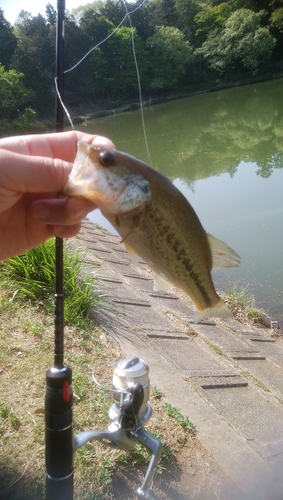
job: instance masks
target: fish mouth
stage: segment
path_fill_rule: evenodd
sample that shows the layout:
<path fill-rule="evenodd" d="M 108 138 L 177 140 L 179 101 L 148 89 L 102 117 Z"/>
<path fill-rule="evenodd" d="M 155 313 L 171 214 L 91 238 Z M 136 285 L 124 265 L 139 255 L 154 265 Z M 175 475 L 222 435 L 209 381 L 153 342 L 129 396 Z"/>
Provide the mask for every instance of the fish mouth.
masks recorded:
<path fill-rule="evenodd" d="M 117 215 L 121 215 L 126 212 L 122 207 L 121 200 L 127 188 L 126 184 L 119 189 L 116 188 L 115 191 L 109 191 L 103 190 L 98 186 L 96 186 L 93 174 L 91 179 L 84 175 L 87 168 L 82 168 L 79 180 L 77 175 L 75 179 L 70 178 L 63 191 L 67 196 L 71 196 L 85 198 L 96 204 L 98 208 L 101 208 L 105 213 Z"/>
<path fill-rule="evenodd" d="M 141 206 L 144 206 L 151 198 L 151 190 L 149 181 L 145 179 L 143 175 L 137 172 L 132 172 L 127 162 L 119 161 L 109 164 L 100 161 L 102 152 L 107 153 L 108 149 L 96 147 L 94 148 L 83 142 L 79 142 L 77 154 L 67 183 L 64 189 L 64 193 L 68 196 L 75 196 L 85 198 L 93 202 L 106 213 L 116 215 L 122 215 L 137 209 Z M 103 157 L 104 160 L 115 158 L 116 151 L 109 149 L 112 157 Z"/>
<path fill-rule="evenodd" d="M 108 204 L 118 203 L 120 196 L 124 193 L 125 187 L 119 192 L 108 194 L 95 189 L 93 185 L 93 181 L 88 183 L 85 179 L 83 179 L 78 182 L 74 182 L 70 179 L 63 191 L 67 196 L 74 196 L 84 198 L 86 198 L 95 203 L 99 206 L 102 205 L 104 210 L 110 213 L 112 212 L 109 208 Z M 117 210 L 114 212 L 117 213 Z"/>

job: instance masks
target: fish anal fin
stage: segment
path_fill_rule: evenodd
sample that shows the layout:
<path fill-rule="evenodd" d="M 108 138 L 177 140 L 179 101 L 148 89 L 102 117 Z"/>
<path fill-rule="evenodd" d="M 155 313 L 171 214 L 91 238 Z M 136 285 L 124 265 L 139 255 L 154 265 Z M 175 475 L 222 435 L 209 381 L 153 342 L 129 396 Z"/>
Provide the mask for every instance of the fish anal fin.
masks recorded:
<path fill-rule="evenodd" d="M 123 241 L 123 242 L 130 257 L 132 262 L 136 267 L 137 265 L 138 267 L 140 258 L 133 249 L 131 245 L 126 241 Z"/>
<path fill-rule="evenodd" d="M 157 274 L 155 274 L 154 279 L 154 283 L 153 290 L 155 291 L 159 291 L 167 289 L 171 287 L 172 285 L 166 280 L 159 275 Z"/>
<path fill-rule="evenodd" d="M 207 237 L 210 245 L 212 258 L 212 268 L 224 268 L 237 267 L 240 262 L 240 258 L 238 254 L 230 247 L 227 244 L 211 235 L 211 234 L 207 233 Z"/>
<path fill-rule="evenodd" d="M 206 318 L 214 317 L 215 319 L 216 317 L 223 318 L 233 318 L 233 314 L 223 301 L 222 299 L 219 299 L 219 301 L 216 305 L 216 306 L 202 310 L 195 310 L 194 321 L 196 323 L 198 323 L 201 319 Z"/>

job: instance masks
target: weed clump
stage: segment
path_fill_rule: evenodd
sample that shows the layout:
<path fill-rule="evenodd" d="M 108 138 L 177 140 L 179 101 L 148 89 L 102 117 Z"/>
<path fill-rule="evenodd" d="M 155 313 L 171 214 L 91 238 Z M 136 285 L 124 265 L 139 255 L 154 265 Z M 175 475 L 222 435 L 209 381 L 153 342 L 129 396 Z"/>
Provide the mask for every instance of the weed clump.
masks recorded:
<path fill-rule="evenodd" d="M 266 313 L 256 306 L 255 302 L 255 298 L 253 294 L 249 292 L 249 286 L 242 287 L 235 283 L 230 283 L 226 289 L 224 295 L 224 300 L 225 302 L 233 313 L 237 320 L 243 323 L 250 323 L 257 326 L 265 327 L 270 328 L 270 317 Z"/>
<path fill-rule="evenodd" d="M 50 239 L 43 244 L 29 251 L 22 255 L 13 257 L 1 263 L 0 270 L 3 284 L 11 296 L 10 300 L 29 301 L 43 308 L 48 313 L 53 313 L 53 300 L 55 284 L 55 253 L 54 240 Z M 79 320 L 87 317 L 90 309 L 96 305 L 99 301 L 98 297 L 94 295 L 96 280 L 95 276 L 91 276 L 86 279 L 82 279 L 82 257 L 78 251 L 69 247 L 65 247 L 64 256 L 64 311 L 65 321 L 67 324 L 76 325 Z"/>

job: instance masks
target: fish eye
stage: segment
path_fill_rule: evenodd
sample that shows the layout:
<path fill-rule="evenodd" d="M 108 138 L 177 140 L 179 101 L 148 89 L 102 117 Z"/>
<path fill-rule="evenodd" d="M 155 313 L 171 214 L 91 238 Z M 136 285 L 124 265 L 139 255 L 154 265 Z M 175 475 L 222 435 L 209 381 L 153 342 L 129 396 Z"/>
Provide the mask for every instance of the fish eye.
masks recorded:
<path fill-rule="evenodd" d="M 105 167 L 111 167 L 115 161 L 115 157 L 113 153 L 109 151 L 105 151 L 100 153 L 99 158 L 100 164 Z"/>

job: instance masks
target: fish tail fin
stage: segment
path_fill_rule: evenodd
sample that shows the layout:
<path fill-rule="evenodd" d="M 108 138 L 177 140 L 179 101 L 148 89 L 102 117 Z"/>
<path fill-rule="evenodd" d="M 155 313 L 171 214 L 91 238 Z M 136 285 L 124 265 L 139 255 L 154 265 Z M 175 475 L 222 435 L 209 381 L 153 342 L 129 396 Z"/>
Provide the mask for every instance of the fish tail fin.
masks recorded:
<path fill-rule="evenodd" d="M 219 299 L 219 301 L 214 307 L 205 309 L 203 310 L 195 310 L 194 322 L 197 323 L 202 319 L 205 318 L 214 317 L 229 318 L 233 318 L 233 314 L 231 311 L 226 305 L 222 299 Z"/>

